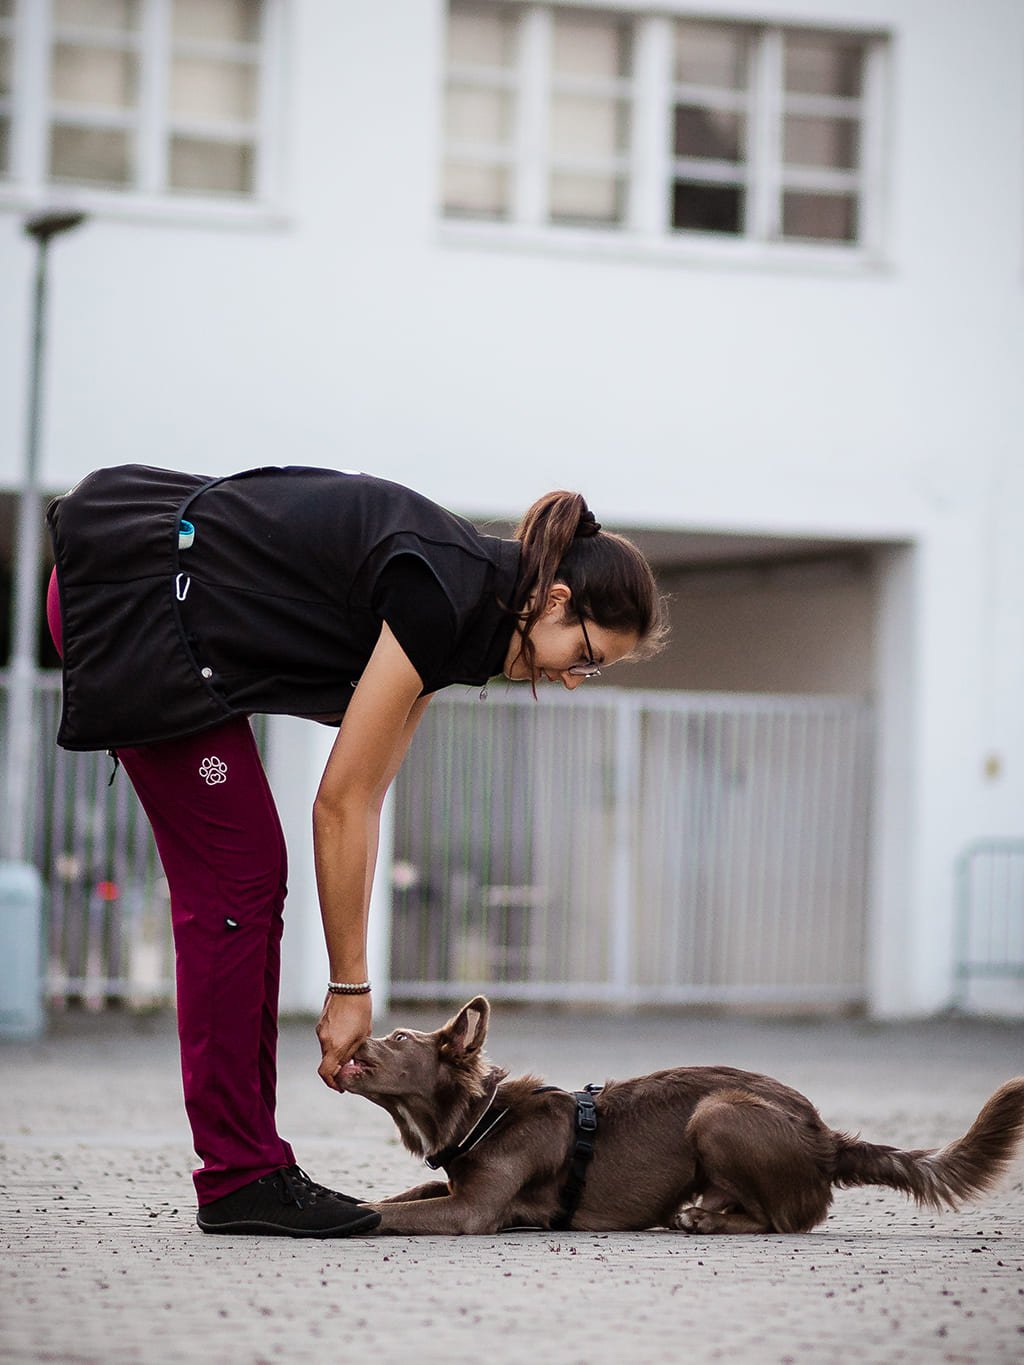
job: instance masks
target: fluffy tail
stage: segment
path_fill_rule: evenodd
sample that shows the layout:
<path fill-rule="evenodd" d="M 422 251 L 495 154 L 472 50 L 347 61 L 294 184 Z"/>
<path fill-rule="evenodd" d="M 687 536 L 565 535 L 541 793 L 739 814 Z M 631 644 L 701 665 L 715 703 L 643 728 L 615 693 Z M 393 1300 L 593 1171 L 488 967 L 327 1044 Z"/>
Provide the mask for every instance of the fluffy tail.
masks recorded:
<path fill-rule="evenodd" d="M 919 1204 L 937 1209 L 958 1207 L 963 1201 L 993 1188 L 1010 1163 L 1017 1145 L 1024 1135 L 1024 1076 L 1005 1082 L 986 1103 L 968 1132 L 942 1149 L 904 1151 L 839 1134 L 834 1181 L 838 1186 L 884 1185 L 903 1191 Z"/>

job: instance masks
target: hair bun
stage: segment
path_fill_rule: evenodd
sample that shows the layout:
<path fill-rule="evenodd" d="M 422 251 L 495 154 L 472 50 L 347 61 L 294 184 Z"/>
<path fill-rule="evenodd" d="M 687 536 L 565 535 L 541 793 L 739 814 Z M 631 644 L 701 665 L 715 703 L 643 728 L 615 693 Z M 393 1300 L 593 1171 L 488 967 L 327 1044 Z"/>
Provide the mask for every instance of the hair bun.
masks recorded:
<path fill-rule="evenodd" d="M 592 511 L 588 509 L 581 514 L 574 536 L 581 538 L 588 538 L 597 535 L 601 530 L 601 525 L 596 519 Z"/>

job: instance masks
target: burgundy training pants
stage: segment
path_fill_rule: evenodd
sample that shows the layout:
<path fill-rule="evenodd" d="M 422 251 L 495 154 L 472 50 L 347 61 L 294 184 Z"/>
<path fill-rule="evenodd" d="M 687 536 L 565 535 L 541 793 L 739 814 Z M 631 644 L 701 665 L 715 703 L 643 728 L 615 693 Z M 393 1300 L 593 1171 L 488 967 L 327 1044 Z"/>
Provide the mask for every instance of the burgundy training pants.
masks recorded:
<path fill-rule="evenodd" d="M 150 820 L 169 887 L 176 960 L 177 1015 L 185 1105 L 201 1167 L 193 1173 L 199 1205 L 209 1203 L 260 1176 L 295 1161 L 290 1145 L 277 1135 L 275 1116 L 277 1021 L 281 942 L 287 869 L 285 844 L 276 809 L 248 720 L 241 716 L 197 735 L 138 748 L 121 748 L 117 754 Z M 58 651 L 63 647 L 59 600 L 54 574 L 47 597 L 48 622 Z"/>

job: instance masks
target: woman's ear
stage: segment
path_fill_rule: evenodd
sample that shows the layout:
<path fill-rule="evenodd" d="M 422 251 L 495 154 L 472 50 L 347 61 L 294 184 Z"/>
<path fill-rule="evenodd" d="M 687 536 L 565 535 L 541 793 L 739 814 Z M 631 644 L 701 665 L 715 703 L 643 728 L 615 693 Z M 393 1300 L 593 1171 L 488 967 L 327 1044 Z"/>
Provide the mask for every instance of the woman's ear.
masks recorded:
<path fill-rule="evenodd" d="M 567 584 L 560 582 L 555 582 L 549 591 L 545 615 L 557 609 L 564 609 L 571 599 L 572 593 Z"/>

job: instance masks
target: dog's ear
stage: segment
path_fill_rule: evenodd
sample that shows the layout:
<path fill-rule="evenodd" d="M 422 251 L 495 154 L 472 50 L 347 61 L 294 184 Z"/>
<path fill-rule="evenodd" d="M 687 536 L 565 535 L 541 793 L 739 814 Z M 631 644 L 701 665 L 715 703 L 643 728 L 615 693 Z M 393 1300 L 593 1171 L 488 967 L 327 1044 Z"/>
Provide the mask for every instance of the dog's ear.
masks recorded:
<path fill-rule="evenodd" d="M 441 1032 L 441 1046 L 451 1057 L 467 1057 L 479 1052 L 486 1039 L 490 1010 L 489 1003 L 484 996 L 476 996 L 469 1002 L 446 1024 Z"/>

